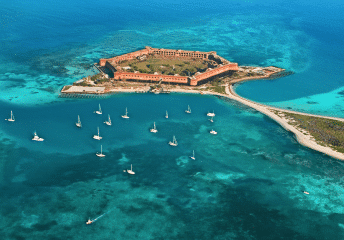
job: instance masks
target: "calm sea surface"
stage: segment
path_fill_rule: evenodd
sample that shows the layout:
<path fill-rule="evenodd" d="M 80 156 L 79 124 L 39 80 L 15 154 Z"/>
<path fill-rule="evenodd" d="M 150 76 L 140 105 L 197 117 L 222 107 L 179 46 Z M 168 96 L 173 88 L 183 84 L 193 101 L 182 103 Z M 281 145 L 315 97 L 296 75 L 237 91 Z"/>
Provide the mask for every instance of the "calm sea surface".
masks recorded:
<path fill-rule="evenodd" d="M 91 66 L 102 57 L 109 57 L 150 46 L 177 49 L 208 51 L 215 50 L 220 55 L 241 65 L 278 66 L 294 71 L 294 75 L 271 81 L 252 81 L 237 86 L 236 90 L 242 96 L 268 104 L 308 112 L 337 116 L 344 116 L 343 28 L 342 5 L 333 0 L 325 4 L 319 3 L 272 1 L 221 1 L 214 5 L 207 1 L 112 1 L 104 0 L 87 3 L 79 0 L 59 0 L 51 2 L 13 0 L 3 3 L 0 10 L 0 110 L 0 182 L 0 233 L 2 239 L 284 239 L 344 239 L 344 163 L 304 147 L 297 143 L 293 136 L 267 117 L 236 102 L 211 96 L 183 94 L 158 95 L 144 94 L 121 94 L 95 99 L 63 99 L 57 97 L 61 87 L 96 72 Z M 35 131 L 46 141 L 36 142 L 31 140 Z M 206 115 L 207 111 L 214 111 L 216 115 L 212 124 Z M 168 145 L 174 134 L 178 142 L 177 148 Z M 7 122 L 11 109 L 16 117 L 16 122 Z M 97 126 L 103 139 L 99 141 L 92 138 L 97 132 Z M 122 170 L 129 169 L 131 164 L 136 175 L 129 175 Z M 75 125 L 79 114 L 83 127 L 78 129 Z M 148 132 L 155 122 L 158 130 L 156 134 Z M 101 159 L 96 156 L 102 146 L 105 157 Z M 130 119 L 121 118 L 127 106 Z M 104 125 L 109 113 L 113 126 Z M 99 216 L 98 220 L 89 226 L 84 223 Z M 94 114 L 101 103 L 103 115 Z M 189 104 L 192 110 L 191 114 L 184 113 Z M 189 159 L 194 149 L 196 160 Z M 166 110 L 170 113 L 168 119 L 164 118 Z M 218 135 L 208 133 L 213 129 L 217 131 Z"/>

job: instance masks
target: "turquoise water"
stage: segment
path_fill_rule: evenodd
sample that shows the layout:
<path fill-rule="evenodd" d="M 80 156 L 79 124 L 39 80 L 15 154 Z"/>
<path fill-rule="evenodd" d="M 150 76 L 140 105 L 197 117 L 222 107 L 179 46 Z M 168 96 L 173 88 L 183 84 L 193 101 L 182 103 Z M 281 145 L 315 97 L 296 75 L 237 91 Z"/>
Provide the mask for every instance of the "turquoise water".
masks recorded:
<path fill-rule="evenodd" d="M 11 160 L 3 168 L 1 223 L 1 228 L 7 239 L 41 239 L 58 235 L 60 239 L 140 239 L 264 239 L 268 238 L 315 239 L 320 235 L 335 239 L 343 238 L 343 163 L 303 147 L 296 142 L 294 137 L 268 118 L 237 103 L 208 96 L 186 95 L 173 95 L 127 94 L 104 99 L 72 101 L 44 106 L 23 108 L 4 105 L 5 110 L 13 109 L 17 120 L 13 123 L 6 123 L 5 134 L 10 137 L 5 157 Z M 89 218 L 95 218 L 105 212 L 109 212 L 89 227 L 84 223 Z M 44 142 L 34 142 L 30 139 L 35 129 Z M 92 139 L 98 125 L 103 139 L 99 141 Z M 213 124 L 209 121 L 206 113 L 213 110 L 216 114 Z M 80 130 L 74 125 L 79 113 L 83 126 Z M 173 147 L 168 145 L 175 134 L 179 146 Z M 101 159 L 94 154 L 100 151 L 100 143 L 106 157 Z M 124 172 L 132 164 L 136 175 L 129 175 Z M 111 117 L 113 126 L 104 125 L 108 113 Z M 159 133 L 149 133 L 154 121 Z M 130 119 L 121 119 L 127 106 Z M 103 115 L 95 115 L 99 103 L 102 107 Z M 190 160 L 191 150 L 195 150 L 196 160 Z M 192 108 L 192 114 L 185 113 L 188 104 Z M 210 129 L 216 130 L 219 135 L 210 135 Z M 167 109 L 169 113 L 169 119 L 163 118 Z M 311 195 L 304 195 L 306 189 Z"/>
<path fill-rule="evenodd" d="M 12 109 L 16 119 L 14 123 L 0 120 L 0 231 L 2 239 L 329 239 L 344 239 L 343 181 L 344 177 L 343 163 L 299 145 L 293 136 L 267 117 L 235 102 L 215 97 L 183 94 L 158 95 L 140 94 L 120 94 L 97 99 L 73 99 L 57 98 L 62 86 L 96 72 L 91 66 L 101 58 L 113 56 L 149 46 L 176 49 L 215 51 L 222 56 L 241 65 L 278 66 L 294 71 L 294 75 L 272 81 L 256 81 L 245 83 L 237 87 L 238 93 L 251 99 L 278 106 L 329 115 L 342 116 L 343 78 L 342 61 L 342 5 L 335 1 L 309 3 L 292 1 L 287 6 L 284 1 L 219 1 L 216 5 L 205 1 L 111 1 L 105 0 L 90 2 L 75 0 L 59 0 L 51 2 L 13 0 L 2 3 L 0 23 L 0 116 L 7 120 Z M 35 130 L 46 141 L 34 143 L 31 139 Z M 207 120 L 206 112 L 215 110 L 214 124 Z M 174 134 L 179 144 L 176 148 L 168 145 Z M 103 124 L 109 113 L 114 124 L 110 127 Z M 102 144 L 105 158 L 101 159 L 95 155 Z M 90 226 L 84 223 L 89 219 L 104 215 Z M 92 139 L 98 128 L 103 139 L 99 141 Z M 124 172 L 132 164 L 136 175 L 129 175 Z M 76 128 L 77 115 L 81 116 L 83 128 Z M 155 121 L 158 131 L 155 135 L 149 131 Z M 127 106 L 130 119 L 121 119 Z M 95 115 L 99 103 L 102 107 L 103 115 Z M 187 104 L 192 108 L 192 114 L 186 114 Z M 189 158 L 194 149 L 196 161 Z M 216 136 L 209 133 L 212 128 L 218 132 Z M 163 118 L 167 109 L 170 119 Z"/>

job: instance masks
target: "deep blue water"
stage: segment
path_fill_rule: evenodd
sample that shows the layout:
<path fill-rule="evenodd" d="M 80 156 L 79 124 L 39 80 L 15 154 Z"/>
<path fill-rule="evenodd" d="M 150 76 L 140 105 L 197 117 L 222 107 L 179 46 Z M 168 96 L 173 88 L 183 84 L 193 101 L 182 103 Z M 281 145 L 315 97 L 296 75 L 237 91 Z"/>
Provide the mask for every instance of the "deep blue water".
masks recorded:
<path fill-rule="evenodd" d="M 91 66 L 101 58 L 115 56 L 147 46 L 189 50 L 216 51 L 222 56 L 241 65 L 278 66 L 294 71 L 294 75 L 271 81 L 252 81 L 237 86 L 236 90 L 240 95 L 267 104 L 304 111 L 336 116 L 344 116 L 343 29 L 343 4 L 336 1 L 317 2 L 281 1 L 219 1 L 215 4 L 205 0 L 167 1 L 101 1 L 59 0 L 51 2 L 13 0 L 2 3 L 0 11 L 0 99 L 1 119 L 7 119 L 12 109 L 17 120 L 13 123 L 0 121 L 0 231 L 2 239 L 335 239 L 344 239 L 343 181 L 344 177 L 343 163 L 299 145 L 293 136 L 267 117 L 235 102 L 214 97 L 182 94 L 160 95 L 138 94 L 121 94 L 99 99 L 60 99 L 58 94 L 62 86 L 94 73 Z M 88 218 L 94 218 L 107 213 L 91 226 L 84 224 Z M 33 142 L 31 138 L 35 129 L 44 142 Z M 215 110 L 214 124 L 207 120 L 206 112 Z M 180 144 L 174 148 L 168 145 L 174 134 Z M 132 176 L 124 172 L 132 163 L 136 174 Z M 106 157 L 102 160 L 94 154 L 100 150 L 100 144 Z M 84 127 L 80 129 L 74 125 L 79 114 Z M 111 127 L 104 125 L 108 113 L 114 123 Z M 99 141 L 92 139 L 98 128 L 103 139 Z M 126 120 L 120 117 L 127 106 L 130 118 Z M 95 115 L 99 103 L 102 107 L 104 115 Z M 154 121 L 159 133 L 149 133 Z M 195 150 L 196 160 L 190 160 L 191 150 Z M 188 104 L 192 107 L 192 114 L 185 113 Z M 215 136 L 208 133 L 213 128 L 219 133 Z M 163 118 L 167 109 L 170 119 Z"/>

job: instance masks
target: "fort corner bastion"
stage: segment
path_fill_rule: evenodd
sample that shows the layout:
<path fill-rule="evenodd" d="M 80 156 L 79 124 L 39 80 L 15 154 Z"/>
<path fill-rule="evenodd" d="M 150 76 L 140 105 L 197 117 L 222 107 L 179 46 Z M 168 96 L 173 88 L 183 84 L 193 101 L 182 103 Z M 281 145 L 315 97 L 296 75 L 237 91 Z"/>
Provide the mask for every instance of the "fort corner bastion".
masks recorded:
<path fill-rule="evenodd" d="M 96 68 L 111 80 L 125 80 L 145 82 L 160 82 L 195 86 L 204 83 L 213 79 L 216 77 L 223 76 L 239 70 L 237 63 L 232 63 L 218 55 L 215 51 L 208 52 L 177 50 L 154 48 L 146 46 L 144 49 L 107 59 L 100 59 L 99 63 L 94 65 Z M 170 61 L 181 60 L 188 64 L 194 61 L 203 64 L 204 68 L 192 68 L 196 71 L 179 74 L 181 73 L 174 73 L 175 67 L 173 64 L 173 71 L 163 73 L 163 71 L 145 71 L 136 67 L 132 68 L 128 66 L 124 66 L 123 63 L 131 65 L 129 63 L 135 61 L 135 63 L 147 61 L 149 59 L 158 59 L 162 61 Z M 171 66 L 167 64 L 165 65 L 171 67 Z"/>

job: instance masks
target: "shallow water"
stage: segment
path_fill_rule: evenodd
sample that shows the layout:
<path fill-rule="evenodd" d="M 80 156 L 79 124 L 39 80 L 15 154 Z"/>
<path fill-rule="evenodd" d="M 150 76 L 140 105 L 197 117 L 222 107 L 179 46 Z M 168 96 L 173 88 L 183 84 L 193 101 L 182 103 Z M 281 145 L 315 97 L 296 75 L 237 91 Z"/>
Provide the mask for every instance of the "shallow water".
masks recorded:
<path fill-rule="evenodd" d="M 8 239 L 38 239 L 46 237 L 85 239 L 103 239 L 111 237 L 118 239 L 138 238 L 149 239 L 232 239 L 275 239 L 288 237 L 294 239 L 317 239 L 319 235 L 339 239 L 343 238 L 343 207 L 341 203 L 344 193 L 343 186 L 343 163 L 308 149 L 298 144 L 293 137 L 274 122 L 258 113 L 230 100 L 222 100 L 215 97 L 182 94 L 162 95 L 140 94 L 121 94 L 107 99 L 72 101 L 35 107 L 13 109 L 17 120 L 3 129 L 13 143 L 6 151 L 9 161 L 3 170 L 1 221 L 1 228 Z M 84 224 L 88 217 L 93 218 L 110 211 L 91 226 Z M 31 142 L 33 129 L 37 130 L 39 136 L 45 138 L 44 142 Z M 98 125 L 103 139 L 99 141 L 92 139 Z M 173 148 L 167 144 L 175 134 L 179 145 Z M 215 110 L 214 124 L 209 121 L 206 113 Z M 74 125 L 79 113 L 83 126 L 80 130 Z M 106 156 L 103 160 L 94 154 L 100 151 L 100 143 Z M 122 171 L 130 168 L 131 163 L 136 175 L 128 175 Z M 155 120 L 158 131 L 156 134 L 148 132 Z M 109 113 L 114 125 L 106 126 L 104 122 Z M 127 106 L 130 119 L 120 118 Z M 93 113 L 101 103 L 103 115 Z M 192 114 L 185 114 L 187 104 L 192 108 Z M 191 150 L 195 150 L 196 160 L 190 160 Z M 218 135 L 208 134 L 211 129 L 218 131 Z M 167 109 L 169 113 L 169 119 L 163 118 Z M 3 109 L 9 109 L 8 105 L 3 103 Z M 310 194 L 304 195 L 306 189 Z"/>
<path fill-rule="evenodd" d="M 149 46 L 176 49 L 211 51 L 241 65 L 278 66 L 294 71 L 294 75 L 272 81 L 254 81 L 240 85 L 237 89 L 238 93 L 253 100 L 298 110 L 342 117 L 343 59 L 341 52 L 343 44 L 342 7 L 337 1 L 317 2 L 281 1 L 218 1 L 216 5 L 205 1 L 116 1 L 105 0 L 86 3 L 79 0 L 58 0 L 51 2 L 13 0 L 2 3 L 0 23 L 0 118 L 7 119 L 12 109 L 17 120 L 13 123 L 0 120 L 0 231 L 3 239 L 222 239 L 344 239 L 343 178 L 343 163 L 299 145 L 293 136 L 267 117 L 235 102 L 214 97 L 183 94 L 160 95 L 138 94 L 121 94 L 99 99 L 71 99 L 57 98 L 62 86 L 95 73 L 92 64 L 102 58 L 112 57 Z M 35 129 L 44 142 L 33 142 L 31 138 Z M 206 112 L 215 110 L 214 124 L 207 120 Z M 84 224 L 88 218 L 94 219 L 104 213 L 108 213 L 91 225 Z M 179 144 L 175 149 L 168 145 L 174 134 Z M 103 140 L 99 141 L 92 139 L 99 126 Z M 102 143 L 105 158 L 100 160 L 96 155 Z M 123 172 L 131 163 L 135 172 L 133 176 Z M 108 113 L 112 117 L 113 127 L 104 125 Z M 76 128 L 77 115 L 81 116 L 83 128 Z M 154 121 L 159 133 L 149 133 Z M 95 113 L 101 103 L 104 114 L 100 116 Z M 130 119 L 121 119 L 127 106 Z M 195 150 L 196 161 L 190 160 L 191 151 Z M 216 136 L 208 134 L 212 128 L 219 132 Z M 192 114 L 185 113 L 188 104 L 192 107 Z M 163 118 L 167 109 L 170 119 Z"/>

